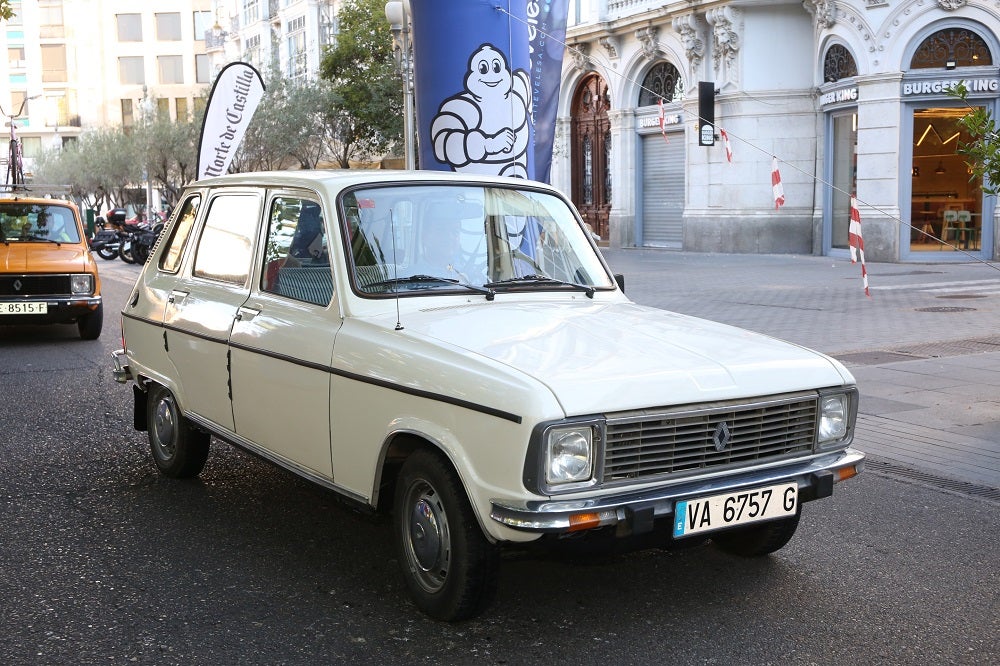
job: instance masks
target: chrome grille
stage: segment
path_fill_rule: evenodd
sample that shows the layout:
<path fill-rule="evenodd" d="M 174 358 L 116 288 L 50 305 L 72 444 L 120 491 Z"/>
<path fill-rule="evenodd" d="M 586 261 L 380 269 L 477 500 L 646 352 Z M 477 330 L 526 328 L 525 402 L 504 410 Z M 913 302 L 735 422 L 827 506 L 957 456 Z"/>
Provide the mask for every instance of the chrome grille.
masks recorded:
<path fill-rule="evenodd" d="M 690 474 L 751 465 L 809 453 L 813 450 L 817 415 L 818 397 L 813 393 L 779 397 L 747 403 L 719 403 L 691 406 L 674 410 L 648 410 L 608 417 L 603 474 L 603 482 L 628 481 L 671 474 Z"/>

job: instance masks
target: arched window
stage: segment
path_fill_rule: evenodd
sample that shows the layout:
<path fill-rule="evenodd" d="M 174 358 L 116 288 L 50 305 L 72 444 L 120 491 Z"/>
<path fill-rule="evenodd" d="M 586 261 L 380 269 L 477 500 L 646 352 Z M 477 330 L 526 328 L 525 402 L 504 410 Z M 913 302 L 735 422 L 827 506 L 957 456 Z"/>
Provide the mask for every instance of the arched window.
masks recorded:
<path fill-rule="evenodd" d="M 958 67 L 987 66 L 993 65 L 993 59 L 988 45 L 982 37 L 971 30 L 960 28 L 948 28 L 934 33 L 925 39 L 916 50 L 910 62 L 910 69 L 940 68 L 951 69 Z"/>
<path fill-rule="evenodd" d="M 854 77 L 858 75 L 857 65 L 851 52 L 845 47 L 839 44 L 834 44 L 828 50 L 824 59 L 824 82 L 831 83 L 846 78 Z"/>
<path fill-rule="evenodd" d="M 638 100 L 638 107 L 656 105 L 661 97 L 664 102 L 668 102 L 682 99 L 684 88 L 682 78 L 676 67 L 668 62 L 659 63 L 649 70 L 642 82 Z"/>

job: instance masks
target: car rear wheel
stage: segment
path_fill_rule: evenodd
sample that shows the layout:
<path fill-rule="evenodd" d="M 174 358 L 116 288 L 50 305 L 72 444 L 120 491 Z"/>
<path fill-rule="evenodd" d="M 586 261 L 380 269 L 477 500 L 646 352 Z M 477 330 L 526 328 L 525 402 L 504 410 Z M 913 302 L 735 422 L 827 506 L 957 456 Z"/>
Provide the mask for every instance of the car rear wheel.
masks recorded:
<path fill-rule="evenodd" d="M 77 324 L 80 337 L 84 340 L 95 340 L 100 336 L 103 325 L 103 303 L 100 303 L 95 311 L 78 319 Z"/>
<path fill-rule="evenodd" d="M 458 477 L 443 456 L 422 449 L 414 453 L 404 464 L 397 482 L 394 507 L 395 538 L 400 565 L 411 596 L 418 607 L 432 618 L 447 621 L 457 621 L 475 616 L 491 603 L 496 591 L 496 574 L 499 564 L 498 548 L 488 541 L 481 530 Z"/>
<path fill-rule="evenodd" d="M 196 476 L 203 470 L 209 452 L 210 434 L 193 427 L 180 411 L 173 395 L 167 388 L 158 385 L 151 389 L 147 401 L 147 414 L 148 436 L 154 461 L 162 474 L 174 478 L 186 478 Z"/>
<path fill-rule="evenodd" d="M 774 552 L 786 545 L 795 534 L 799 522 L 800 512 L 791 517 L 719 533 L 712 537 L 715 544 L 723 551 L 732 554 L 745 557 L 756 557 L 766 555 Z"/>

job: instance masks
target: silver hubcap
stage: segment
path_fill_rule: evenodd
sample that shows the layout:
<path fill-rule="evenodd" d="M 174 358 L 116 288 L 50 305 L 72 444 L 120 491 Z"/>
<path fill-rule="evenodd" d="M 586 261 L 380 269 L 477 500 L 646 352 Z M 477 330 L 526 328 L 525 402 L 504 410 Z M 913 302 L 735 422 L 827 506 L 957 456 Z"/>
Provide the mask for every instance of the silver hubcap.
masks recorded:
<path fill-rule="evenodd" d="M 170 398 L 165 395 L 158 403 L 155 409 L 153 427 L 156 441 L 160 449 L 166 457 L 170 457 L 174 455 L 176 447 L 175 442 L 175 421 L 173 404 Z"/>
<path fill-rule="evenodd" d="M 410 567 L 420 585 L 429 592 L 437 592 L 444 585 L 450 563 L 450 538 L 446 513 L 434 488 L 424 482 L 414 483 L 408 494 L 407 506 L 411 507 L 404 527 L 407 550 Z"/>

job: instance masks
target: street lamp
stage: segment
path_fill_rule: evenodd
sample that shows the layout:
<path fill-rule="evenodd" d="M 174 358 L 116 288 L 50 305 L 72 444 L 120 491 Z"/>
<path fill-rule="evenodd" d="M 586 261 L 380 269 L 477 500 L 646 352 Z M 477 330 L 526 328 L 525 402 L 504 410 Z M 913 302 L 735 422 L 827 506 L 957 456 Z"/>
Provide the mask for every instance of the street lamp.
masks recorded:
<path fill-rule="evenodd" d="M 385 14 L 390 25 L 393 36 L 396 61 L 403 80 L 404 96 L 404 145 L 405 167 L 409 170 L 415 169 L 413 106 L 413 95 L 409 35 L 409 29 L 408 2 L 395 0 L 385 3 Z"/>

